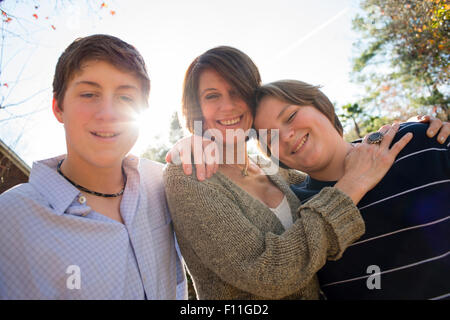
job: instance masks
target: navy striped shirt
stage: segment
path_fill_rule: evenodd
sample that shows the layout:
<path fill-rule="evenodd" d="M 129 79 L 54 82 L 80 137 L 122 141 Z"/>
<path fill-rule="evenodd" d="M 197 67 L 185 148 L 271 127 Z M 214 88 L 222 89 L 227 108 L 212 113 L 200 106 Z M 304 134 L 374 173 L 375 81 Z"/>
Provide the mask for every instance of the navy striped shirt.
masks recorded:
<path fill-rule="evenodd" d="M 349 247 L 338 261 L 328 261 L 318 274 L 322 290 L 329 299 L 450 299 L 450 218 L 450 137 L 443 146 L 437 142 L 435 138 L 428 138 L 425 133 L 429 125 L 418 123 L 406 123 L 401 125 L 393 144 L 409 131 L 415 135 L 400 153 L 392 167 L 379 184 L 365 195 L 358 205 L 366 226 L 366 233 L 356 242 Z M 323 187 L 334 185 L 335 182 L 318 181 L 308 177 L 303 183 L 290 186 L 296 195 L 305 202 L 320 191 Z"/>

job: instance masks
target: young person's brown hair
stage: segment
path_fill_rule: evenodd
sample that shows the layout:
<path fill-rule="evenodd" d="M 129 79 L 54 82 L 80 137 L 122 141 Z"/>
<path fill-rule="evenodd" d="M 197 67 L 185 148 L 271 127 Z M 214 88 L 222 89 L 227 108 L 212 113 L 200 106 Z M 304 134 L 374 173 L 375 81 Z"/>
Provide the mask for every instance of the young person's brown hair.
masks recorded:
<path fill-rule="evenodd" d="M 133 46 L 114 36 L 101 34 L 97 34 L 77 39 L 69 45 L 60 57 L 56 66 L 53 83 L 53 96 L 58 101 L 58 105 L 63 109 L 63 102 L 68 83 L 76 73 L 80 71 L 83 63 L 90 60 L 98 60 L 107 62 L 111 64 L 122 71 L 134 73 L 139 78 L 141 83 L 142 97 L 144 105 L 148 107 L 148 100 L 150 89 L 150 80 L 146 68 L 144 60 L 140 54 Z"/>
<path fill-rule="evenodd" d="M 203 116 L 201 110 L 198 94 L 199 79 L 202 72 L 207 69 L 211 69 L 215 71 L 228 82 L 231 86 L 235 88 L 244 101 L 253 109 L 255 104 L 254 97 L 255 91 L 261 83 L 261 78 L 258 69 L 251 59 L 244 53 L 237 49 L 227 46 L 221 46 L 209 50 L 196 58 L 191 64 L 186 72 L 184 80 L 182 100 L 182 112 L 185 118 L 187 129 L 194 134 L 194 121 L 203 121 Z"/>
<path fill-rule="evenodd" d="M 273 97 L 288 103 L 300 106 L 312 106 L 318 110 L 327 117 L 342 137 L 343 133 L 343 127 L 338 117 L 335 112 L 334 106 L 325 94 L 321 91 L 319 86 L 315 86 L 298 80 L 281 80 L 267 84 L 266 84 L 258 88 L 256 95 L 255 114 L 259 103 L 263 98 L 268 96 Z"/>
<path fill-rule="evenodd" d="M 272 97 L 288 103 L 300 106 L 312 106 L 318 110 L 327 117 L 341 136 L 343 136 L 343 127 L 336 113 L 333 105 L 326 95 L 320 91 L 319 86 L 315 86 L 298 80 L 281 80 L 263 85 L 257 89 L 256 93 L 254 115 L 256 113 L 259 103 L 266 97 Z M 271 153 L 267 146 L 261 145 L 262 141 L 258 140 L 258 146 L 266 155 L 270 157 Z M 280 167 L 287 168 L 285 165 L 280 162 Z"/>

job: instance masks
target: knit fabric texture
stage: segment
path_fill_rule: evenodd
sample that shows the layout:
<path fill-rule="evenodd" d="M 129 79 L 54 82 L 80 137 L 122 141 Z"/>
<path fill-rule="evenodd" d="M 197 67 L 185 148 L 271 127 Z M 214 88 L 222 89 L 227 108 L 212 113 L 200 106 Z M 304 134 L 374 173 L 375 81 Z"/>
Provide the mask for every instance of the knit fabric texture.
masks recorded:
<path fill-rule="evenodd" d="M 198 299 L 319 299 L 319 290 L 316 273 L 325 263 L 327 259 L 338 259 L 346 248 L 363 234 L 365 230 L 364 222 L 357 208 L 349 197 L 334 187 L 325 188 L 311 200 L 302 205 L 291 190 L 285 179 L 297 182 L 305 178 L 302 173 L 282 170 L 276 174 L 267 177 L 286 195 L 293 217 L 294 225 L 286 230 L 272 211 L 263 203 L 249 194 L 220 172 L 203 182 L 197 181 L 195 170 L 191 176 L 185 175 L 181 166 L 170 164 L 165 168 L 164 177 L 167 198 L 180 248 L 192 278 Z"/>

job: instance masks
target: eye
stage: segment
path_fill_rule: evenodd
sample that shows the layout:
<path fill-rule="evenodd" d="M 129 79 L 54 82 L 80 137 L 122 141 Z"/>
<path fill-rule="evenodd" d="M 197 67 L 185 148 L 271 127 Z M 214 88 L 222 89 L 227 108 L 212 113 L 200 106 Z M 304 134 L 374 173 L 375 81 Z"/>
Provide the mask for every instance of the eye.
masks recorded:
<path fill-rule="evenodd" d="M 120 99 L 125 102 L 130 103 L 134 103 L 134 98 L 129 96 L 120 96 Z"/>
<path fill-rule="evenodd" d="M 291 122 L 296 115 L 297 113 L 297 111 L 296 111 L 292 113 L 291 113 L 288 118 L 287 121 L 288 123 Z"/>
<path fill-rule="evenodd" d="M 215 94 L 209 94 L 205 96 L 206 101 L 207 100 L 210 100 L 215 99 L 219 97 L 219 94 L 213 93 Z"/>
<path fill-rule="evenodd" d="M 83 98 L 91 98 L 95 96 L 95 94 L 93 93 L 83 93 L 79 95 Z"/>

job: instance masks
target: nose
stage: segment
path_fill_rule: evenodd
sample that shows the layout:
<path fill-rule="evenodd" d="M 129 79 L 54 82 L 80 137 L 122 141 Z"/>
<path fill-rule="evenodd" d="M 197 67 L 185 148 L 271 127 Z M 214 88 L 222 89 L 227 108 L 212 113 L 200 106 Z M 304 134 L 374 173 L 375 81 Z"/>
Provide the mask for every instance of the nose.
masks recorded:
<path fill-rule="evenodd" d="M 280 129 L 280 140 L 284 142 L 289 142 L 294 136 L 294 130 L 288 126 Z"/>
<path fill-rule="evenodd" d="M 103 96 L 98 106 L 97 112 L 96 113 L 96 117 L 98 120 L 111 121 L 117 120 L 119 117 L 119 113 L 118 106 L 113 97 L 105 96 Z"/>
<path fill-rule="evenodd" d="M 234 109 L 237 105 L 237 101 L 239 100 L 229 95 L 224 95 L 224 96 L 221 102 L 223 102 L 220 104 L 220 108 L 222 111 L 226 111 Z"/>

